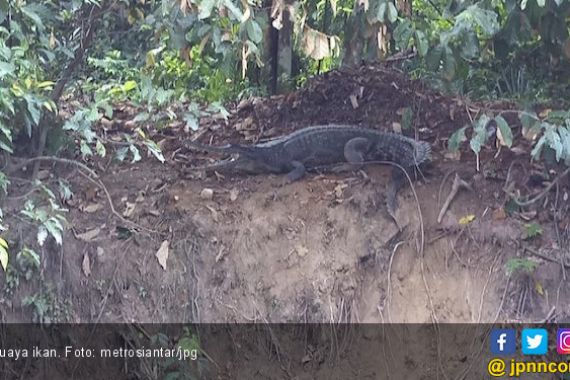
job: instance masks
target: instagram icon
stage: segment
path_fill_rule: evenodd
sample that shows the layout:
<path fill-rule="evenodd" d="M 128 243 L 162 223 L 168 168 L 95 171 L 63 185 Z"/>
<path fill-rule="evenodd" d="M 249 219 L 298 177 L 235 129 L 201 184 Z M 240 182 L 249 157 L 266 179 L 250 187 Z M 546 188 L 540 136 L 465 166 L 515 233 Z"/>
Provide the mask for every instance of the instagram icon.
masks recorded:
<path fill-rule="evenodd" d="M 560 354 L 566 355 L 570 354 L 570 328 L 559 328 L 557 332 L 557 352 Z"/>

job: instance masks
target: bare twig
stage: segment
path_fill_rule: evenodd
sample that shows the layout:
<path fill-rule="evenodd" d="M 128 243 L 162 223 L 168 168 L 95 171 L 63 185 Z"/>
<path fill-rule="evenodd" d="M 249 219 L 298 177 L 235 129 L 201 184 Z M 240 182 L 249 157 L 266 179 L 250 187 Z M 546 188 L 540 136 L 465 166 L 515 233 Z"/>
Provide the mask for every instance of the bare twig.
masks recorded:
<path fill-rule="evenodd" d="M 459 192 L 460 188 L 464 188 L 472 191 L 472 187 L 465 181 L 461 179 L 456 172 L 455 176 L 451 191 L 446 200 L 438 216 L 437 221 L 439 223 L 441 223 L 444 215 L 446 212 L 450 204 L 457 194 Z"/>
<path fill-rule="evenodd" d="M 533 198 L 529 200 L 525 201 L 520 201 L 515 195 L 510 192 L 507 192 L 508 195 L 512 197 L 513 201 L 520 207 L 525 207 L 530 205 L 538 201 L 544 197 L 560 180 L 570 173 L 570 168 L 568 168 L 555 178 L 546 188 Z"/>

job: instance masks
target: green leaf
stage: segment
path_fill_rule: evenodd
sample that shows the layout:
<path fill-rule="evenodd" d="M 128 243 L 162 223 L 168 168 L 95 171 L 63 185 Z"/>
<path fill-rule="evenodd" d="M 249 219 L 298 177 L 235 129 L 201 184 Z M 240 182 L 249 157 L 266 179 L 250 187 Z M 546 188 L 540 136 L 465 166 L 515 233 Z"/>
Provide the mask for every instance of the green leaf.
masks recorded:
<path fill-rule="evenodd" d="M 543 147 L 546 142 L 546 136 L 544 135 L 542 135 L 540 139 L 537 142 L 531 152 L 531 156 L 533 160 L 538 160 L 540 157 L 541 152 Z"/>
<path fill-rule="evenodd" d="M 502 136 L 504 142 L 509 149 L 512 145 L 513 139 L 512 131 L 510 127 L 506 121 L 502 116 L 499 115 L 495 117 L 495 122 L 496 122 Z"/>
<path fill-rule="evenodd" d="M 210 17 L 214 7 L 216 4 L 216 0 L 204 0 L 202 1 L 201 1 L 198 7 L 199 11 L 198 17 L 200 20 L 205 19 Z"/>
<path fill-rule="evenodd" d="M 439 70 L 443 53 L 443 46 L 439 45 L 429 50 L 428 54 L 426 56 L 426 62 L 427 66 L 431 71 L 435 71 Z"/>
<path fill-rule="evenodd" d="M 415 40 L 419 55 L 422 57 L 426 56 L 426 55 L 428 51 L 429 43 L 426 36 L 424 32 L 420 30 L 416 30 L 415 33 Z"/>
<path fill-rule="evenodd" d="M 15 71 L 15 67 L 12 63 L 6 62 L 0 62 L 0 79 L 1 79 L 7 75 L 11 74 Z"/>
<path fill-rule="evenodd" d="M 164 157 L 159 147 L 155 142 L 150 140 L 145 140 L 144 143 L 152 154 L 162 163 L 166 162 L 165 161 Z"/>
<path fill-rule="evenodd" d="M 499 31 L 498 15 L 494 12 L 486 9 L 480 8 L 478 4 L 475 4 L 470 6 L 458 15 L 456 17 L 456 25 L 472 25 L 473 23 L 481 28 L 482 32 L 488 37 L 492 36 Z"/>
<path fill-rule="evenodd" d="M 99 139 L 97 139 L 96 144 L 96 150 L 97 154 L 101 157 L 105 157 L 106 155 L 106 149 Z"/>
<path fill-rule="evenodd" d="M 136 146 L 131 144 L 129 147 L 130 152 L 133 154 L 132 164 L 133 163 L 140 161 L 141 159 L 140 153 L 137 147 Z"/>
<path fill-rule="evenodd" d="M 59 226 L 59 222 L 55 219 L 51 218 L 44 223 L 45 228 L 54 239 L 58 245 L 62 245 L 62 229 L 60 224 Z"/>
<path fill-rule="evenodd" d="M 34 124 L 38 125 L 40 119 L 41 113 L 41 111 L 38 105 L 37 101 L 34 96 L 27 94 L 23 96 L 26 101 L 27 107 L 28 112 L 31 117 Z"/>
<path fill-rule="evenodd" d="M 387 4 L 385 1 L 382 1 L 379 5 L 376 17 L 378 21 L 383 22 L 385 22 L 386 18 Z"/>
<path fill-rule="evenodd" d="M 128 147 L 124 147 L 119 149 L 116 151 L 116 157 L 120 162 L 124 161 L 129 151 L 129 149 Z"/>
<path fill-rule="evenodd" d="M 395 6 L 392 2 L 388 2 L 387 4 L 388 4 L 387 16 L 390 23 L 394 23 L 398 18 L 398 12 Z"/>
<path fill-rule="evenodd" d="M 541 226 L 539 224 L 535 223 L 525 224 L 525 229 L 526 239 L 534 238 L 535 237 L 543 234 L 543 230 Z"/>
<path fill-rule="evenodd" d="M 557 132 L 557 126 L 547 123 L 542 123 L 545 129 L 545 133 L 544 135 L 548 144 L 548 146 L 554 150 L 556 154 L 556 161 L 560 161 L 563 151 L 563 147 L 562 142 L 560 136 Z"/>
<path fill-rule="evenodd" d="M 37 10 L 36 4 L 31 4 L 21 7 L 20 9 L 23 15 L 24 15 L 30 19 L 31 19 L 33 23 L 37 26 L 40 31 L 43 31 L 45 28 L 41 18 L 36 12 Z"/>
<path fill-rule="evenodd" d="M 479 154 L 482 146 L 486 143 L 487 137 L 487 133 L 486 126 L 490 120 L 487 115 L 483 114 L 475 123 L 474 130 L 474 134 L 470 141 L 470 146 L 473 151 L 477 154 Z"/>
<path fill-rule="evenodd" d="M 465 133 L 465 132 L 468 127 L 469 126 L 465 126 L 455 131 L 450 137 L 448 143 L 448 150 L 452 152 L 456 152 L 458 151 L 461 144 L 462 143 L 467 140 Z"/>
<path fill-rule="evenodd" d="M 122 87 L 122 89 L 124 92 L 128 92 L 137 88 L 137 84 L 135 81 L 131 80 L 126 82 L 125 82 Z"/>
<path fill-rule="evenodd" d="M 539 7 L 541 7 L 541 8 L 545 6 L 546 2 L 545 0 L 536 0 Z"/>
<path fill-rule="evenodd" d="M 253 42 L 257 44 L 261 42 L 263 38 L 263 34 L 261 28 L 258 23 L 254 20 L 253 19 L 249 19 L 246 23 L 246 29 L 249 39 Z"/>
<path fill-rule="evenodd" d="M 193 114 L 188 112 L 189 113 L 185 113 L 183 117 L 186 123 L 186 127 L 194 131 L 198 130 L 199 126 L 199 121 L 197 117 Z"/>
<path fill-rule="evenodd" d="M 80 145 L 80 151 L 81 153 L 83 158 L 87 157 L 88 156 L 92 156 L 93 154 L 91 149 L 85 140 L 81 140 Z"/>
<path fill-rule="evenodd" d="M 411 20 L 405 19 L 398 25 L 394 31 L 394 39 L 398 48 L 401 50 L 407 49 L 409 42 L 412 37 L 414 30 L 413 31 Z"/>
<path fill-rule="evenodd" d="M 235 18 L 235 19 L 240 21 L 242 20 L 244 16 L 241 10 L 230 0 L 224 0 L 223 3 L 225 5 Z"/>

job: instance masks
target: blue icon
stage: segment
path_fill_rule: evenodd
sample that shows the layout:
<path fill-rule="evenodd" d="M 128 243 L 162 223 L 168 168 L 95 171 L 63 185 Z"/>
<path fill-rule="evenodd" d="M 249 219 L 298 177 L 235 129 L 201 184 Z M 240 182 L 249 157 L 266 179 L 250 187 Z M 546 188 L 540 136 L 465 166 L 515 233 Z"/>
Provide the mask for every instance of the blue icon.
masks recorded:
<path fill-rule="evenodd" d="M 547 353 L 548 349 L 548 343 L 547 330 L 540 328 L 527 328 L 522 330 L 521 342 L 522 346 L 522 353 L 526 355 L 543 355 Z"/>
<path fill-rule="evenodd" d="M 516 331 L 513 329 L 492 329 L 490 339 L 491 348 L 491 352 L 496 355 L 513 355 L 516 351 Z"/>

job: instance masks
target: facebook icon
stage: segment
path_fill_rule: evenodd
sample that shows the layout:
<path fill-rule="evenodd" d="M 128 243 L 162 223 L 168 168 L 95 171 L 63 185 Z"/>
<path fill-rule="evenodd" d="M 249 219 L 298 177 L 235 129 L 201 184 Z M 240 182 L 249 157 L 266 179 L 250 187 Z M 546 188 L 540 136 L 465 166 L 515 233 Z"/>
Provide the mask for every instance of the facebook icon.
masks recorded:
<path fill-rule="evenodd" d="M 499 355 L 513 355 L 516 351 L 516 331 L 513 329 L 492 329 L 490 339 L 491 350 L 492 354 Z"/>

